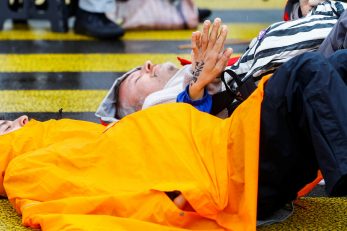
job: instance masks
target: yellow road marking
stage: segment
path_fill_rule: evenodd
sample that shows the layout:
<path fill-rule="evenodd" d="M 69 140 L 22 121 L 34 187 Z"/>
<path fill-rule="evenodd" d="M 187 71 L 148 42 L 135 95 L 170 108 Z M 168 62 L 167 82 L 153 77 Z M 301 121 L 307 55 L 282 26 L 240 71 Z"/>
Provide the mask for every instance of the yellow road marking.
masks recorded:
<path fill-rule="evenodd" d="M 170 31 L 131 31 L 126 33 L 123 39 L 126 40 L 189 40 L 193 31 L 196 30 L 174 30 Z M 235 23 L 231 24 L 226 24 L 229 29 L 228 39 L 250 39 L 254 37 L 258 34 L 260 30 L 267 28 L 271 24 L 267 23 L 248 23 L 250 24 L 242 23 Z M 201 26 L 199 26 L 198 30 L 201 30 Z"/>
<path fill-rule="evenodd" d="M 168 61 L 178 64 L 176 57 L 178 56 L 186 58 L 189 58 L 189 55 L 179 54 L 181 55 L 169 54 L 85 54 L 28 54 L 30 55 L 22 54 L 21 55 L 16 54 L 12 55 L 0 55 L 0 71 L 3 72 L 82 72 L 92 72 L 107 71 L 124 72 L 130 70 L 136 66 L 143 65 L 144 62 L 149 59 L 156 63 L 162 63 Z"/>
<path fill-rule="evenodd" d="M 72 40 L 93 40 L 93 38 L 85 37 L 87 36 L 82 36 L 75 34 L 71 31 L 67 33 L 58 33 L 52 32 L 51 33 L 50 28 L 38 28 L 32 27 L 31 29 L 19 30 L 10 28 L 2 31 L 0 31 L 0 40 L 67 40 L 65 41 Z"/>
<path fill-rule="evenodd" d="M 241 9 L 283 9 L 286 2 L 285 0 L 271 0 L 267 1 L 261 0 L 195 0 L 196 5 L 201 8 L 218 9 L 222 10 Z"/>
<path fill-rule="evenodd" d="M 67 33 L 55 33 L 50 31 L 50 28 L 33 28 L 25 30 L 8 29 L 0 32 L 0 40 L 54 40 L 71 41 L 78 40 L 82 41 L 89 40 L 94 40 L 91 38 L 75 34 L 71 31 Z M 166 30 L 168 31 L 160 30 L 145 30 L 143 31 L 128 31 L 122 39 L 126 41 L 137 40 L 190 40 L 191 35 L 194 30 Z M 269 26 L 269 23 L 230 23 L 226 24 L 229 28 L 229 32 L 228 39 L 248 39 L 252 38 L 257 35 L 259 31 Z M 198 29 L 201 30 L 201 24 Z"/>
<path fill-rule="evenodd" d="M 67 112 L 94 112 L 107 92 L 106 90 L 2 90 L 0 93 L 0 108 L 1 112 L 55 112 L 62 108 Z"/>
<path fill-rule="evenodd" d="M 187 59 L 191 59 L 189 54 L 112 54 L 28 54 L 23 54 L 20 55 L 16 54 L 13 55 L 0 55 L 0 72 L 125 72 L 137 66 L 143 65 L 146 60 L 150 60 L 154 63 L 161 63 L 170 61 L 178 65 L 177 56 Z M 235 56 L 240 54 L 234 54 Z"/>

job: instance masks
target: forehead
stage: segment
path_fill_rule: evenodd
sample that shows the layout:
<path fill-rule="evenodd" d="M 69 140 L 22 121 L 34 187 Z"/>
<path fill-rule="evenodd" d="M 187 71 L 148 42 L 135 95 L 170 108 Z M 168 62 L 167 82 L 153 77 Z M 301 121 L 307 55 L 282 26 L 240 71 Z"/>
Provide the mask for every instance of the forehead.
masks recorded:
<path fill-rule="evenodd" d="M 131 80 L 135 79 L 138 75 L 139 76 L 141 72 L 141 67 L 138 67 L 134 69 L 120 82 L 118 89 L 117 98 L 118 96 L 118 104 L 120 100 L 121 101 L 123 102 L 127 100 L 124 99 L 129 99 L 131 94 L 131 92 L 133 89 L 132 82 L 135 82 Z"/>
<path fill-rule="evenodd" d="M 141 67 L 139 67 L 134 70 L 127 76 L 125 78 L 120 84 L 120 88 L 124 88 L 133 87 L 134 84 L 137 77 L 139 77 L 141 74 Z"/>
<path fill-rule="evenodd" d="M 135 70 L 127 77 L 126 78 L 124 81 L 128 81 L 136 77 L 140 76 L 141 72 L 141 68 L 139 68 Z"/>
<path fill-rule="evenodd" d="M 125 82 L 129 81 L 129 80 L 134 78 L 135 77 L 139 76 L 141 73 L 142 67 L 137 67 L 133 69 L 126 74 L 125 73 L 124 80 L 123 79 L 122 83 Z"/>

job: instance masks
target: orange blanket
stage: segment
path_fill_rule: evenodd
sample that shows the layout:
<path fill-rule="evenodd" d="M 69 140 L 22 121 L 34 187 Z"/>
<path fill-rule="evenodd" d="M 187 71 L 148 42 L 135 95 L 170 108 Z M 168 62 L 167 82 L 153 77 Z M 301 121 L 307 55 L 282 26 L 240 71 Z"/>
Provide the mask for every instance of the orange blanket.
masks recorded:
<path fill-rule="evenodd" d="M 44 230 L 177 230 L 183 229 L 200 230 L 256 230 L 256 209 L 260 107 L 263 91 L 261 86 L 236 111 L 230 119 L 222 120 L 201 112 L 186 104 L 169 104 L 153 107 L 129 116 L 107 129 L 100 125 L 87 122 L 68 120 L 41 122 L 32 121 L 20 130 L 0 137 L 1 156 L 0 161 L 5 190 L 9 199 L 18 212 L 22 214 L 23 224 L 34 228 L 39 226 Z M 195 211 L 179 210 L 165 193 L 174 190 L 181 191 Z"/>

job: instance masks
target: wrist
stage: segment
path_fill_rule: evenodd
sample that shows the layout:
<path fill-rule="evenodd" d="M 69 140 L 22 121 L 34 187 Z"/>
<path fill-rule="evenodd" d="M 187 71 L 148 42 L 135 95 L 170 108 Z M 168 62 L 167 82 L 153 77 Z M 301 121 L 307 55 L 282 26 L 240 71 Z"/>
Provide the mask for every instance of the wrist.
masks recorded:
<path fill-rule="evenodd" d="M 200 84 L 199 84 L 198 80 L 197 82 L 191 83 L 189 86 L 188 93 L 189 91 L 189 97 L 193 100 L 198 100 L 202 98 L 204 94 L 204 86 Z"/>

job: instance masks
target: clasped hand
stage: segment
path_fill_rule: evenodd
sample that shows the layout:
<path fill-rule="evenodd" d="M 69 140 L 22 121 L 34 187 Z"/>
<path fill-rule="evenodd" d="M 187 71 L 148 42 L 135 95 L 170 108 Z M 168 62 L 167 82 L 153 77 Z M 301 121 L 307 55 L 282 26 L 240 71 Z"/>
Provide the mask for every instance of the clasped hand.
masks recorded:
<path fill-rule="evenodd" d="M 189 95 L 192 100 L 197 100 L 203 97 L 205 87 L 219 76 L 225 68 L 230 57 L 233 52 L 231 48 L 224 49 L 224 45 L 227 37 L 228 31 L 228 27 L 222 24 L 221 18 L 217 18 L 213 21 L 211 32 L 210 30 L 211 26 L 211 22 L 207 19 L 204 23 L 202 32 L 199 31 L 193 32 L 191 40 L 192 48 L 192 73 L 193 77 L 190 83 L 189 90 Z"/>

